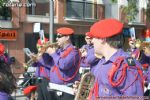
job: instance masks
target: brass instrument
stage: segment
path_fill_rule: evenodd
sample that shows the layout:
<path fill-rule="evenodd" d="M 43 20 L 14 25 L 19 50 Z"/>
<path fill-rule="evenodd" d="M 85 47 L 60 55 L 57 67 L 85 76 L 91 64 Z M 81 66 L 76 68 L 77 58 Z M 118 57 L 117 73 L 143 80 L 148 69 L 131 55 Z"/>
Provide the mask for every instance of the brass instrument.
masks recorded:
<path fill-rule="evenodd" d="M 58 43 L 52 43 L 49 41 L 45 43 L 44 43 L 41 48 L 39 52 L 37 54 L 33 54 L 30 58 L 30 59 L 27 63 L 23 63 L 23 65 L 25 68 L 29 68 L 27 67 L 32 66 L 33 63 L 37 61 L 38 61 L 38 60 L 46 50 L 48 47 L 54 48 L 55 52 L 57 48 L 58 50 L 59 45 L 58 47 Z"/>
<path fill-rule="evenodd" d="M 135 44 L 136 48 L 139 48 L 140 49 L 142 43 L 140 39 L 136 39 Z"/>
<path fill-rule="evenodd" d="M 30 65 L 31 67 L 33 63 L 37 61 L 37 55 L 32 55 L 32 56 L 28 62 L 27 63 L 23 63 L 23 67 L 28 68 Z"/>
<path fill-rule="evenodd" d="M 102 57 L 102 55 L 95 53 L 95 55 L 94 53 L 95 57 L 101 59 Z"/>
<path fill-rule="evenodd" d="M 94 75 L 89 72 L 88 72 L 84 74 L 83 75 L 81 79 L 81 81 L 78 88 L 77 93 L 74 100 L 87 100 L 88 97 L 90 92 L 91 88 L 93 88 L 94 84 L 94 79 L 95 81 Z"/>
<path fill-rule="evenodd" d="M 45 43 L 44 42 L 43 46 L 42 46 L 40 51 L 38 52 L 43 53 L 44 53 L 47 48 L 50 47 L 56 50 L 59 48 L 57 41 L 56 43 L 52 43 L 49 41 Z"/>

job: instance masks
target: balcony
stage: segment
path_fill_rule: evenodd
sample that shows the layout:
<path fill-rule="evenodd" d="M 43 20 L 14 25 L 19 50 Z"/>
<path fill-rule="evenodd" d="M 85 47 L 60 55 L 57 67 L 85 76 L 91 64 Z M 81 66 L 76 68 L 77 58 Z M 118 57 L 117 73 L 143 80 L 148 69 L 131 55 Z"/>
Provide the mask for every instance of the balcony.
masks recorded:
<path fill-rule="evenodd" d="M 12 24 L 11 20 L 0 20 L 0 28 L 12 28 Z"/>
<path fill-rule="evenodd" d="M 36 22 L 45 23 L 49 23 L 49 16 L 39 15 L 27 15 L 27 20 L 25 21 L 32 23 Z M 56 19 L 56 17 L 54 17 L 54 23 L 58 23 Z"/>

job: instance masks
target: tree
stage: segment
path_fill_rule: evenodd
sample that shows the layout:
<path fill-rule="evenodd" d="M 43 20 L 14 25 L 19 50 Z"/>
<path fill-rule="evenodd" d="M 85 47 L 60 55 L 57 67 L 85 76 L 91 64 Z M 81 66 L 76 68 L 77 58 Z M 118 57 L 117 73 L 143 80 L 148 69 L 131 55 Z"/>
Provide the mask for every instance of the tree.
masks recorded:
<path fill-rule="evenodd" d="M 11 16 L 11 11 L 10 7 L 8 7 L 7 8 L 6 3 L 10 1 L 8 0 L 0 0 L 0 15 L 1 19 L 7 20 L 9 16 L 10 18 Z"/>
<path fill-rule="evenodd" d="M 128 6 L 124 7 L 123 10 L 123 11 L 126 15 L 126 19 L 130 22 L 134 21 L 139 11 L 137 5 L 137 1 L 139 0 L 128 0 Z"/>
<path fill-rule="evenodd" d="M 123 7 L 123 12 L 126 16 L 124 22 L 127 20 L 129 22 L 134 21 L 139 11 L 138 12 L 137 1 L 139 0 L 127 0 L 128 2 L 128 6 Z M 119 1 L 117 0 L 111 0 L 112 3 L 116 3 Z"/>
<path fill-rule="evenodd" d="M 0 0 L 0 10 L 4 5 L 4 3 L 6 3 L 10 0 Z"/>
<path fill-rule="evenodd" d="M 117 3 L 119 1 L 117 0 L 111 0 L 112 3 Z"/>

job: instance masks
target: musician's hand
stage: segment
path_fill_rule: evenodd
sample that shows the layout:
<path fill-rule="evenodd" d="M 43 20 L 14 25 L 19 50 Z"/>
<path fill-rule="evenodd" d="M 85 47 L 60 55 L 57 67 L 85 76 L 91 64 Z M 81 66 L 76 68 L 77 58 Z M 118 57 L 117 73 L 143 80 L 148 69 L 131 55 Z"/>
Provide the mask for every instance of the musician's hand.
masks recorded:
<path fill-rule="evenodd" d="M 34 53 L 32 56 L 31 54 L 31 58 L 33 61 L 37 61 L 37 57 Z"/>
<path fill-rule="evenodd" d="M 87 56 L 87 52 L 85 50 L 82 54 L 82 57 L 86 57 Z"/>
<path fill-rule="evenodd" d="M 51 54 L 52 54 L 56 51 L 55 48 L 49 47 L 48 47 L 46 51 L 46 53 Z"/>
<path fill-rule="evenodd" d="M 75 83 L 73 85 L 73 91 L 75 95 L 76 95 L 78 88 L 78 87 L 80 83 L 79 81 L 75 81 Z"/>
<path fill-rule="evenodd" d="M 46 51 L 46 47 L 43 46 L 43 48 L 42 46 L 39 52 L 44 53 Z"/>
<path fill-rule="evenodd" d="M 83 48 L 80 49 L 81 55 L 81 57 L 83 57 L 87 56 L 87 50 Z"/>

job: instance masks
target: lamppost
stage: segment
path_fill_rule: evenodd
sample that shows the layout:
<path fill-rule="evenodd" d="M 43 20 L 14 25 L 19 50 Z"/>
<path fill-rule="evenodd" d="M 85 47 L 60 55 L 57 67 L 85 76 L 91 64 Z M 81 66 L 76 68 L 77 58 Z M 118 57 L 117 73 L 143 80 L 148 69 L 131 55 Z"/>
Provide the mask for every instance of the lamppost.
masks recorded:
<path fill-rule="evenodd" d="M 54 5 L 53 0 L 49 0 L 49 15 L 50 13 L 49 18 L 49 42 L 50 40 L 53 44 L 53 38 L 54 38 L 53 34 L 53 30 L 54 20 Z"/>

